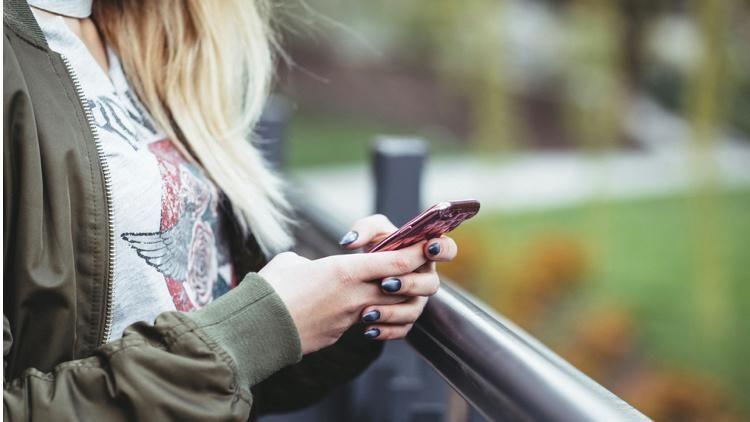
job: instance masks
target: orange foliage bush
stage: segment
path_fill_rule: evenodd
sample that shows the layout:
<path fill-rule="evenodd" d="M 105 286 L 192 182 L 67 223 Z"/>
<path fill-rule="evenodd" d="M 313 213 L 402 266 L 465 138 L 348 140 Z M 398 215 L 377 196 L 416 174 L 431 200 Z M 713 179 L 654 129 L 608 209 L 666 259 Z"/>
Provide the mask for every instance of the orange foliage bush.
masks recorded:
<path fill-rule="evenodd" d="M 732 404 L 731 397 L 710 380 L 702 378 L 695 374 L 657 369 L 639 353 L 636 323 L 629 310 L 614 306 L 608 306 L 577 314 L 571 333 L 557 348 L 570 363 L 608 387 L 648 416 L 659 421 L 743 421 L 743 413 Z M 555 311 L 582 285 L 590 265 L 584 241 L 574 234 L 548 233 L 535 238 L 510 259 L 503 247 L 480 231 L 464 229 L 450 235 L 459 243 L 460 252 L 454 262 L 441 264 L 439 268 L 441 273 L 477 295 L 521 326 L 538 335 L 555 322 L 558 315 Z"/>
<path fill-rule="evenodd" d="M 728 394 L 711 380 L 696 375 L 683 372 L 649 369 L 643 368 L 642 370 L 632 373 L 629 379 L 616 388 L 617 392 L 626 400 L 635 405 L 645 414 L 657 421 L 694 422 L 704 421 L 721 422 L 729 422 L 746 420 L 739 409 L 735 407 Z"/>
<path fill-rule="evenodd" d="M 455 282 L 464 288 L 474 293 L 477 293 L 477 284 L 481 278 L 481 273 L 483 268 L 486 264 L 487 254 L 487 248 L 485 248 L 485 239 L 479 232 L 468 230 L 461 230 L 449 234 L 456 242 L 459 248 L 459 252 L 455 259 L 451 262 L 439 264 L 438 270 L 440 274 Z"/>
<path fill-rule="evenodd" d="M 559 302 L 570 291 L 579 286 L 583 279 L 587 266 L 587 259 L 585 249 L 581 240 L 574 236 L 562 234 L 548 234 L 534 240 L 529 247 L 524 250 L 515 269 L 509 293 L 504 308 L 517 323 L 525 327 L 532 327 L 539 323 L 549 309 Z"/>
<path fill-rule="evenodd" d="M 743 419 L 739 410 L 733 407 L 731 397 L 711 380 L 692 373 L 673 371 L 655 368 L 639 354 L 635 324 L 629 312 L 615 307 L 606 307 L 583 315 L 578 321 L 569 342 L 561 353 L 569 362 L 588 375 L 611 388 L 614 392 L 653 419 L 659 421 L 738 421 Z"/>
<path fill-rule="evenodd" d="M 582 316 L 578 320 L 570 339 L 562 354 L 572 364 L 587 374 L 598 379 L 604 379 L 608 378 L 628 361 L 635 348 L 635 324 L 629 312 L 615 307 L 608 308 L 595 311 Z"/>

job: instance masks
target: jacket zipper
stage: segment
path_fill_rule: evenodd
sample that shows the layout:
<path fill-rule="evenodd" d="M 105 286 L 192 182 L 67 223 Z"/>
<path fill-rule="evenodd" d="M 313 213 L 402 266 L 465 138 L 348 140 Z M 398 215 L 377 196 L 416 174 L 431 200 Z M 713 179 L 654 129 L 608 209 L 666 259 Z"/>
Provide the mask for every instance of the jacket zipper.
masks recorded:
<path fill-rule="evenodd" d="M 107 220 L 107 231 L 108 260 L 105 284 L 106 292 L 105 317 L 102 336 L 100 340 L 100 345 L 107 342 L 111 333 L 113 313 L 112 308 L 113 297 L 114 261 L 115 257 L 113 240 L 114 226 L 114 221 L 112 201 L 111 176 L 109 166 L 105 158 L 102 142 L 98 135 L 91 110 L 88 104 L 85 100 L 85 96 L 79 80 L 68 59 L 64 55 L 60 55 L 64 64 L 73 83 L 75 90 L 84 112 L 85 117 L 93 137 L 104 184 L 105 201 Z"/>

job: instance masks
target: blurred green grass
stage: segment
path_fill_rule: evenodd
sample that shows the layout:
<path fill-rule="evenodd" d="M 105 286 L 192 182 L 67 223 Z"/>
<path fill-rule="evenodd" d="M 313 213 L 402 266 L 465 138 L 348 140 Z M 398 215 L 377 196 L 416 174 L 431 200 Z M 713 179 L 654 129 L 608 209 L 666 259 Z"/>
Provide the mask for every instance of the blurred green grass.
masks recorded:
<path fill-rule="evenodd" d="M 287 164 L 290 169 L 320 166 L 362 163 L 369 161 L 371 144 L 377 135 L 420 136 L 428 141 L 431 156 L 437 156 L 459 151 L 463 148 L 456 140 L 446 133 L 438 133 L 428 129 L 411 127 L 382 121 L 372 118 L 353 115 L 342 115 L 304 110 L 298 110 L 290 121 L 289 136 L 289 144 L 287 150 Z"/>
<path fill-rule="evenodd" d="M 750 212 L 750 189 L 717 193 L 711 206 L 712 212 L 706 213 L 699 198 L 689 193 L 658 198 L 590 204 L 573 207 L 518 214 L 487 213 L 467 223 L 456 232 L 466 231 L 461 243 L 480 235 L 485 250 L 480 261 L 488 264 L 473 273 L 479 278 L 472 281 L 472 290 L 491 303 L 500 303 L 489 295 L 509 295 L 512 290 L 503 274 L 492 273 L 508 267 L 534 242 L 552 233 L 579 240 L 586 245 L 587 267 L 583 283 L 571 288 L 561 315 L 544 324 L 554 327 L 536 335 L 552 334 L 552 345 L 561 343 L 588 309 L 613 305 L 627 309 L 633 315 L 640 355 L 657 366 L 682 368 L 718 380 L 737 398 L 750 397 L 750 367 L 746 362 L 750 347 Z M 706 252 L 716 257 L 720 271 L 710 283 L 722 296 L 722 306 L 706 321 L 699 311 L 705 290 L 696 287 Z M 706 228 L 717 231 L 711 235 L 718 242 L 706 244 L 703 234 Z"/>

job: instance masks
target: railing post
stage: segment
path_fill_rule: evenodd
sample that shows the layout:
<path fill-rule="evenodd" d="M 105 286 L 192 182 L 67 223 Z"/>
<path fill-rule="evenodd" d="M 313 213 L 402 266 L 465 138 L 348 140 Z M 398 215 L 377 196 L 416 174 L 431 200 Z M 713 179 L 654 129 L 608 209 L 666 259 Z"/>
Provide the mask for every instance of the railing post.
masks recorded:
<path fill-rule="evenodd" d="M 422 207 L 421 194 L 422 173 L 427 154 L 426 142 L 418 138 L 381 137 L 377 137 L 373 145 L 373 166 L 375 185 L 375 212 L 387 215 L 396 226 L 403 224 L 420 211 Z"/>
<path fill-rule="evenodd" d="M 288 101 L 284 97 L 277 95 L 270 95 L 266 103 L 262 115 L 254 131 L 256 136 L 254 141 L 264 157 L 271 167 L 277 170 L 283 170 L 286 163 L 286 158 L 285 151 L 287 136 L 287 129 L 291 108 Z"/>
<path fill-rule="evenodd" d="M 371 399 L 356 404 L 359 415 L 370 415 L 369 420 L 403 422 L 436 422 L 444 420 L 447 385 L 411 348 L 404 340 L 387 342 L 382 356 L 355 383 L 356 389 L 367 393 L 355 395 L 370 397 L 374 394 L 380 398 L 376 405 Z M 418 213 L 422 207 L 421 194 L 422 174 L 427 155 L 426 141 L 416 138 L 390 137 L 380 136 L 373 141 L 372 154 L 373 175 L 375 183 L 375 211 L 385 215 L 396 225 L 401 225 Z"/>

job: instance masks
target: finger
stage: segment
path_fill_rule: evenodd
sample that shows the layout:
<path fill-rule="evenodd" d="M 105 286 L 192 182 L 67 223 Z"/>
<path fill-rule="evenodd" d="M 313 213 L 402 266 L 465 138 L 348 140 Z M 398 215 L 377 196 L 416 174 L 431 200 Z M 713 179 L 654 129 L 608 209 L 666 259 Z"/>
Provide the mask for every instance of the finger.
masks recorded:
<path fill-rule="evenodd" d="M 457 254 L 457 246 L 455 242 L 452 238 L 445 236 L 441 236 L 441 237 L 429 240 L 424 247 L 424 253 L 426 258 L 432 261 L 449 261 L 455 258 Z"/>
<path fill-rule="evenodd" d="M 407 324 L 403 325 L 382 325 L 368 326 L 363 334 L 366 338 L 376 340 L 390 340 L 404 338 L 412 328 L 414 324 Z"/>
<path fill-rule="evenodd" d="M 433 261 L 428 261 L 421 266 L 417 269 L 414 271 L 417 273 L 423 273 L 436 272 L 436 263 Z"/>
<path fill-rule="evenodd" d="M 350 274 L 353 279 L 360 280 L 370 280 L 381 279 L 390 276 L 403 274 L 407 274 L 412 272 L 427 262 L 423 252 L 423 241 L 409 247 L 394 251 L 377 252 L 373 253 L 344 255 L 338 255 L 324 258 L 335 264 L 342 273 Z"/>
<path fill-rule="evenodd" d="M 394 276 L 383 279 L 380 284 L 381 289 L 388 294 L 396 294 L 404 296 L 430 296 L 435 294 L 439 288 L 440 282 L 436 272 L 415 273 L 417 272 L 399 276 Z"/>
<path fill-rule="evenodd" d="M 375 306 L 375 305 L 366 307 L 361 314 L 361 321 L 367 323 L 396 324 L 409 324 L 415 322 L 423 312 L 424 307 L 428 301 L 428 297 L 421 296 L 410 298 L 409 300 L 399 304 Z"/>
<path fill-rule="evenodd" d="M 380 240 L 393 232 L 397 229 L 388 218 L 381 214 L 375 214 L 361 219 L 354 223 L 350 231 L 345 234 L 340 241 L 340 245 L 344 246 L 348 249 L 355 249 Z"/>
<path fill-rule="evenodd" d="M 370 283 L 361 283 L 362 288 L 359 303 L 363 308 L 367 306 L 381 306 L 392 305 L 406 302 L 414 298 L 402 295 L 385 293 L 381 288 L 379 283 L 372 282 Z"/>

